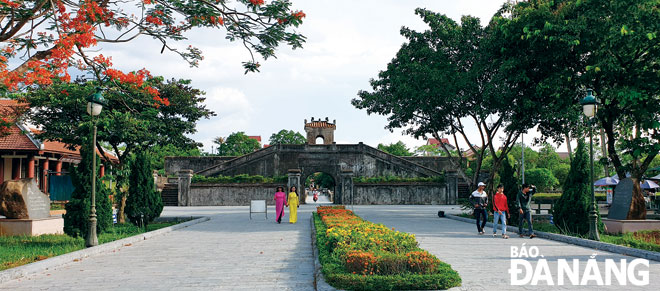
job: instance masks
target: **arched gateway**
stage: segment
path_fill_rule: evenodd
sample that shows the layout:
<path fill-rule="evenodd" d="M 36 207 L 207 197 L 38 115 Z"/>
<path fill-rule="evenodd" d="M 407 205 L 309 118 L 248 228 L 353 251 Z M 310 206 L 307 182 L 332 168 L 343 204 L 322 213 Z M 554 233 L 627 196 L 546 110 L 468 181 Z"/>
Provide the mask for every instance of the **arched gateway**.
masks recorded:
<path fill-rule="evenodd" d="M 289 186 L 295 185 L 300 189 L 306 179 L 314 173 L 321 172 L 331 175 L 336 184 L 335 189 L 334 202 L 340 204 L 455 204 L 457 196 L 457 180 L 445 158 L 437 157 L 397 157 L 361 143 L 355 144 L 337 144 L 333 142 L 336 123 L 312 119 L 311 123 L 305 121 L 308 143 L 301 145 L 289 145 L 277 144 L 246 155 L 230 159 L 208 158 L 167 157 L 165 163 L 166 171 L 173 174 L 183 170 L 208 177 L 221 175 L 232 176 L 241 174 L 256 175 L 267 177 L 289 175 Z M 360 186 L 360 193 L 355 193 L 353 177 L 371 177 L 386 176 L 409 177 L 443 176 L 447 177 L 444 184 L 436 184 L 432 189 L 419 184 L 383 183 L 376 185 Z M 320 134 L 326 143 L 322 145 L 310 143 Z M 179 205 L 194 205 L 194 203 L 182 203 L 180 198 Z"/>

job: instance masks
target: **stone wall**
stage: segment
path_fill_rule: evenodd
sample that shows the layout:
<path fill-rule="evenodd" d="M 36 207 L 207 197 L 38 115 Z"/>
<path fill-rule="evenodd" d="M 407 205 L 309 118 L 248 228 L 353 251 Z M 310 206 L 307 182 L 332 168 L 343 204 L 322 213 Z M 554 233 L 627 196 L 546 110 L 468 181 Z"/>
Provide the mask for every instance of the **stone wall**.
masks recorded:
<path fill-rule="evenodd" d="M 192 172 L 197 172 L 214 166 L 229 160 L 236 158 L 237 157 L 217 156 L 206 156 L 202 157 L 165 157 L 164 166 L 165 170 L 168 175 L 175 174 L 180 170 L 189 169 L 194 171 Z"/>
<path fill-rule="evenodd" d="M 437 171 L 452 172 L 456 169 L 451 165 L 450 157 L 428 156 L 413 156 L 407 157 L 402 155 L 401 158 L 406 160 Z M 458 157 L 453 159 L 458 160 Z"/>
<path fill-rule="evenodd" d="M 343 204 L 368 205 L 395 205 L 399 204 L 412 205 L 443 205 L 456 203 L 456 195 L 448 195 L 447 185 L 435 183 L 384 183 L 380 184 L 354 184 L 353 189 L 354 197 L 352 203 L 349 196 Z"/>
<path fill-rule="evenodd" d="M 219 184 L 195 183 L 191 185 L 189 194 L 190 198 L 190 206 L 248 206 L 251 200 L 266 200 L 268 205 L 274 205 L 274 195 L 277 186 L 281 186 L 286 187 L 286 185 L 280 184 Z"/>
<path fill-rule="evenodd" d="M 356 184 L 351 188 L 355 194 L 352 202 L 349 194 L 344 199 L 343 204 L 368 205 L 395 205 L 399 204 L 412 205 L 435 205 L 456 204 L 456 197 L 448 194 L 445 184 L 431 183 L 383 183 L 379 184 Z M 190 206 L 248 206 L 251 200 L 266 200 L 268 205 L 274 205 L 273 197 L 277 186 L 284 186 L 280 184 L 221 184 L 195 183 L 190 186 Z"/>

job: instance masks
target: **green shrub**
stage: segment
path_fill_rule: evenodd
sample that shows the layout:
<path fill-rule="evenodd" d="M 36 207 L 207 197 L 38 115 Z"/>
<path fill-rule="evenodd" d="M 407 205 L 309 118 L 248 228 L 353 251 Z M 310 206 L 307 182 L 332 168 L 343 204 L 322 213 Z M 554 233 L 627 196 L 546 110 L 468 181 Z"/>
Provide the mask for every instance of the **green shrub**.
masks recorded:
<path fill-rule="evenodd" d="M 70 200 L 65 206 L 66 212 L 64 216 L 64 231 L 68 236 L 86 238 L 89 231 L 89 218 L 91 206 L 91 181 L 92 173 L 90 144 L 87 139 L 83 139 L 83 145 L 80 150 L 81 158 L 79 165 L 72 170 L 72 183 L 75 189 Z M 109 189 L 103 184 L 98 176 L 100 165 L 100 158 L 95 154 L 97 171 L 95 199 L 95 206 L 97 218 L 97 234 L 104 232 L 112 226 L 112 206 L 108 196 L 110 193 Z"/>
<path fill-rule="evenodd" d="M 126 213 L 129 219 L 133 224 L 142 226 L 142 223 L 147 224 L 160 216 L 163 209 L 163 205 L 160 194 L 155 188 L 152 173 L 151 162 L 149 161 L 145 152 L 139 152 L 131 165 L 131 172 L 129 178 L 129 194 L 126 201 Z"/>
<path fill-rule="evenodd" d="M 533 169 L 525 170 L 526 183 L 531 184 L 537 186 L 538 191 L 542 192 L 554 189 L 555 187 L 559 185 L 559 181 L 557 179 L 549 169 L 545 168 L 537 168 Z"/>
<path fill-rule="evenodd" d="M 576 152 L 571 164 L 571 168 L 563 186 L 563 193 L 553 206 L 553 213 L 555 225 L 563 232 L 568 233 L 575 233 L 581 235 L 586 235 L 589 231 L 589 212 L 591 208 L 590 198 L 591 192 L 591 185 L 590 172 L 588 166 L 588 159 L 583 141 L 579 140 Z M 604 230 L 599 214 L 598 221 L 600 231 Z"/>

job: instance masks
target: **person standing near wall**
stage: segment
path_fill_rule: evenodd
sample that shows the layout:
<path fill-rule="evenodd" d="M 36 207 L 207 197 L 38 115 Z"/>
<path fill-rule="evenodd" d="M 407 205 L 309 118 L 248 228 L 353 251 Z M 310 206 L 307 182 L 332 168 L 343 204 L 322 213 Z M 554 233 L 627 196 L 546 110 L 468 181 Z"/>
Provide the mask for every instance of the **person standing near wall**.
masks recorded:
<path fill-rule="evenodd" d="M 294 186 L 292 186 L 288 195 L 288 199 L 287 206 L 288 206 L 290 210 L 289 221 L 291 223 L 296 223 L 297 221 L 297 210 L 299 207 L 299 198 L 297 192 L 297 188 Z"/>
<path fill-rule="evenodd" d="M 278 186 L 274 197 L 275 202 L 276 210 L 277 223 L 281 223 L 281 220 L 284 214 L 284 206 L 286 202 L 286 195 L 284 192 L 284 188 L 280 186 Z"/>
<path fill-rule="evenodd" d="M 470 197 L 470 201 L 474 206 L 474 213 L 476 220 L 477 229 L 479 234 L 484 234 L 484 228 L 486 224 L 488 215 L 487 213 L 488 195 L 484 190 L 486 186 L 486 184 L 482 182 L 478 182 L 478 189 L 473 192 Z M 480 225 L 480 218 L 483 219 Z"/>

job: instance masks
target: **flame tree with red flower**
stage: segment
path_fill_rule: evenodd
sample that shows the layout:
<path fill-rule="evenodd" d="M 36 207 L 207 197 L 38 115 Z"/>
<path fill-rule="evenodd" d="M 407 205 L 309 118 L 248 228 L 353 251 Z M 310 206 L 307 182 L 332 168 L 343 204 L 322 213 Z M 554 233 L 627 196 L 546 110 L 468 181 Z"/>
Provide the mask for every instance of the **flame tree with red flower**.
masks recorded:
<path fill-rule="evenodd" d="M 57 0 L 0 0 L 0 82 L 0 91 L 21 92 L 30 87 L 46 87 L 58 82 L 71 82 L 71 72 L 83 72 L 88 79 L 91 75 L 103 85 L 121 88 L 118 84 L 129 84 L 131 89 L 139 89 L 151 95 L 157 106 L 167 105 L 171 101 L 158 96 L 158 91 L 145 82 L 150 73 L 145 69 L 134 72 L 124 72 L 112 67 L 111 58 L 99 53 L 99 44 L 122 45 L 141 37 L 149 37 L 158 42 L 161 48 L 155 52 L 163 53 L 167 51 L 177 54 L 192 66 L 197 66 L 199 61 L 203 59 L 201 50 L 193 46 L 182 46 L 177 42 L 186 42 L 188 33 L 198 28 L 216 29 L 222 32 L 227 40 L 239 42 L 249 51 L 250 59 L 242 63 L 247 73 L 258 71 L 260 65 L 257 60 L 258 56 L 265 60 L 275 56 L 275 48 L 282 43 L 299 49 L 305 41 L 304 36 L 294 31 L 302 22 L 305 13 L 292 10 L 292 3 L 286 0 L 240 0 L 236 1 L 216 0 L 128 0 L 124 1 L 102 0 L 98 1 L 88 0 L 71 1 Z"/>

